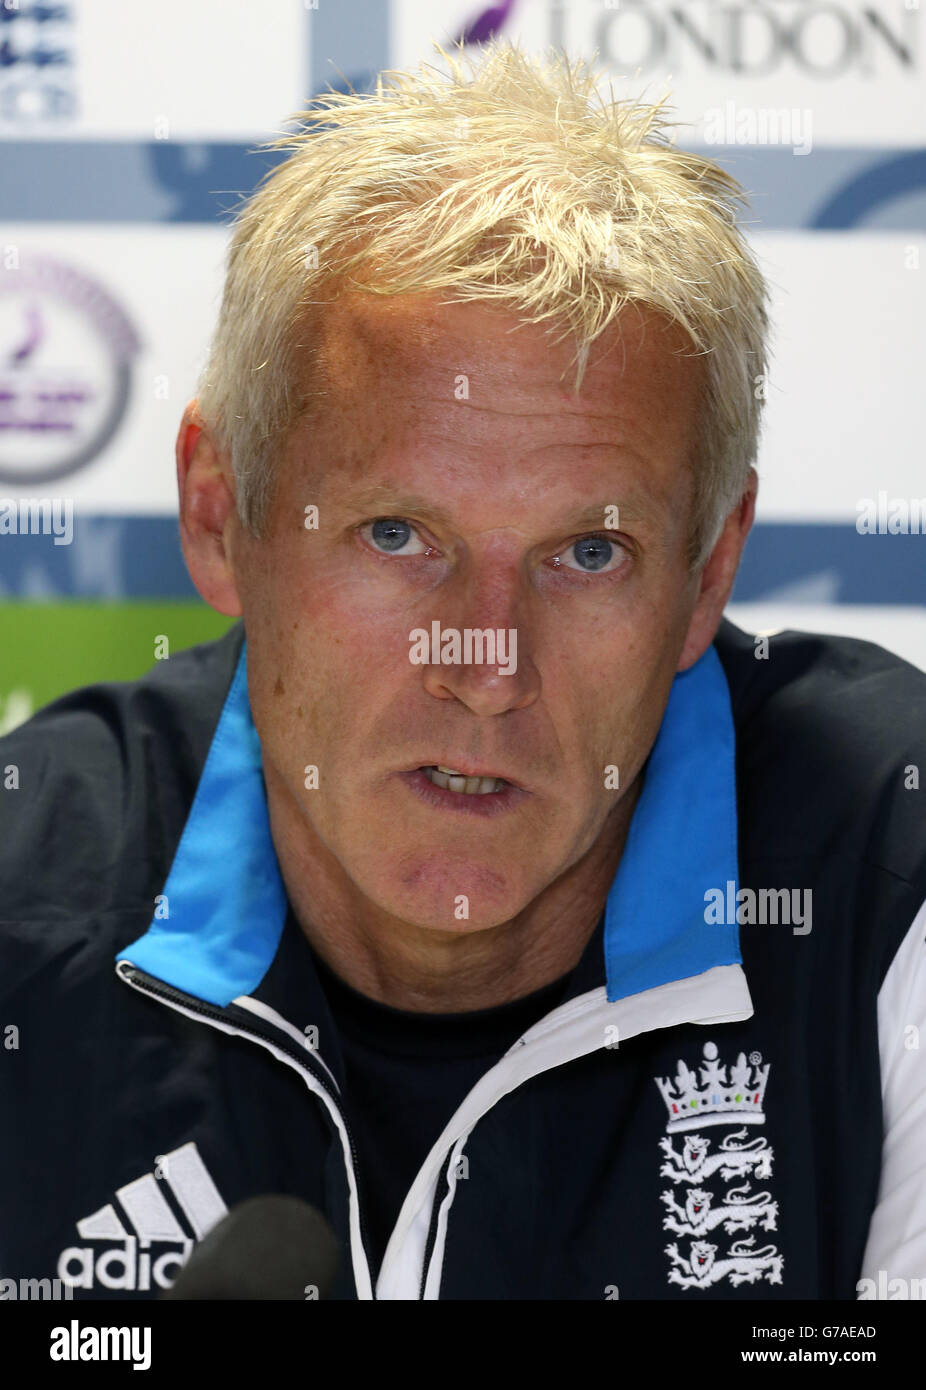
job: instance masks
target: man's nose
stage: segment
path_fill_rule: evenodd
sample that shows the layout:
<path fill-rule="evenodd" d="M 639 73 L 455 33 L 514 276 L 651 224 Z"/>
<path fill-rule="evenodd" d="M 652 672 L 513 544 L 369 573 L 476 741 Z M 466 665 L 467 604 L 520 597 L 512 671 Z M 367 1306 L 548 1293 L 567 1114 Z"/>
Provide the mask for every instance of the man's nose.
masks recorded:
<path fill-rule="evenodd" d="M 528 707 L 540 694 L 540 676 L 531 641 L 530 606 L 525 577 L 514 559 L 497 554 L 469 562 L 463 571 L 436 599 L 428 630 L 429 661 L 423 667 L 424 688 L 437 699 L 458 699 L 477 715 L 492 715 Z"/>

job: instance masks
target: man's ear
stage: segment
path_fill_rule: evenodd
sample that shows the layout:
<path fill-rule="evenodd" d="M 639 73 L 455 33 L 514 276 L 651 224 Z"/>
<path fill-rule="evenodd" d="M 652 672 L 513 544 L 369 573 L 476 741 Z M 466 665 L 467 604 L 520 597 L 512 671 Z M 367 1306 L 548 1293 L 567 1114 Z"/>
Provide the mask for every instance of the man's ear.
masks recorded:
<path fill-rule="evenodd" d="M 747 487 L 740 501 L 728 516 L 723 529 L 700 575 L 698 595 L 677 668 L 679 672 L 687 671 L 704 653 L 714 638 L 733 587 L 743 548 L 754 519 L 758 480 L 755 469 L 750 469 Z"/>
<path fill-rule="evenodd" d="M 196 589 L 208 604 L 222 614 L 234 617 L 242 616 L 242 609 L 233 573 L 230 540 L 238 521 L 235 506 L 234 479 L 227 461 L 216 451 L 194 400 L 186 406 L 177 437 L 176 457 L 181 543 L 187 567 Z"/>

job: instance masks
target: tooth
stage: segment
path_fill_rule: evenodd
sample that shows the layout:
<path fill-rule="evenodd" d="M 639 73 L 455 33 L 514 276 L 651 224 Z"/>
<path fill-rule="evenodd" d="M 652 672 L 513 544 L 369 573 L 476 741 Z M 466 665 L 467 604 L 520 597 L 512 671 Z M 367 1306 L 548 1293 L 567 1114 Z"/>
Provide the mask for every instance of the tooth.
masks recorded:
<path fill-rule="evenodd" d="M 444 789 L 465 795 L 480 795 L 491 794 L 502 790 L 505 784 L 504 779 L 492 777 L 467 777 L 462 774 L 456 774 L 452 776 L 432 765 L 425 769 L 427 776 L 432 783 Z"/>
<path fill-rule="evenodd" d="M 449 776 L 456 776 L 463 775 L 458 770 L 440 765 L 436 765 L 437 770 L 442 773 Z"/>

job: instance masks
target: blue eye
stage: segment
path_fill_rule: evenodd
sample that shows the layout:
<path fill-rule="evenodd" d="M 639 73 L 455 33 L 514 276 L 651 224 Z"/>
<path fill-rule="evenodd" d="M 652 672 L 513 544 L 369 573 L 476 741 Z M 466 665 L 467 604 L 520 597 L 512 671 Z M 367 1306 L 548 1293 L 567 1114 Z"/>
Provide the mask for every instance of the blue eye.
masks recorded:
<path fill-rule="evenodd" d="M 592 535 L 576 541 L 569 549 L 563 559 L 557 556 L 557 567 L 565 563 L 569 568 L 576 568 L 586 573 L 594 573 L 604 571 L 607 567 L 615 571 L 626 559 L 627 553 L 624 547 L 605 537 Z M 577 562 L 573 565 L 568 563 L 570 556 Z"/>
<path fill-rule="evenodd" d="M 376 548 L 387 553 L 421 554 L 425 552 L 427 548 L 421 541 L 412 525 L 403 519 L 393 518 L 381 518 L 363 528 L 363 532 L 369 532 L 369 539 Z M 406 549 L 410 542 L 415 542 L 418 548 L 410 550 Z"/>
<path fill-rule="evenodd" d="M 602 569 L 611 557 L 613 547 L 610 542 L 605 541 L 597 537 L 590 537 L 577 542 L 572 548 L 573 554 L 583 568 L 595 571 Z"/>
<path fill-rule="evenodd" d="M 381 548 L 391 551 L 399 550 L 406 544 L 412 533 L 411 528 L 406 522 L 390 520 L 378 520 L 372 524 L 372 538 Z"/>

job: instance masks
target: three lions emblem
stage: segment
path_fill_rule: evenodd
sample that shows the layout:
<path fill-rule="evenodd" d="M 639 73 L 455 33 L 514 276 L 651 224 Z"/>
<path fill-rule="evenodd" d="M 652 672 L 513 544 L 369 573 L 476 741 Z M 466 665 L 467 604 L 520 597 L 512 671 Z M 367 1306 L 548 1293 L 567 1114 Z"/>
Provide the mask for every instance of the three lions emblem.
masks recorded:
<path fill-rule="evenodd" d="M 680 1059 L 675 1079 L 655 1078 L 668 1110 L 666 1133 L 658 1142 L 663 1157 L 659 1172 L 674 1185 L 659 1194 L 666 1211 L 662 1228 L 690 1239 L 686 1250 L 675 1241 L 664 1248 L 669 1259 L 668 1282 L 686 1289 L 709 1289 L 726 1279 L 732 1287 L 764 1280 L 771 1284 L 781 1284 L 784 1259 L 773 1243 L 757 1248 L 755 1234 L 733 1241 L 725 1252 L 704 1237 L 716 1231 L 730 1235 L 755 1229 L 776 1231 L 779 1207 L 768 1190 L 752 1191 L 752 1182 L 771 1178 L 775 1153 L 763 1135 L 749 1140 L 749 1127 L 765 1124 L 764 1099 L 770 1068 L 756 1052 L 747 1059 L 742 1052 L 728 1069 L 719 1062 L 716 1044 L 707 1042 L 696 1074 Z M 737 1127 L 717 1140 L 702 1132 L 720 1125 Z M 685 1132 L 679 1148 L 672 1140 L 675 1132 Z M 724 1187 L 737 1179 L 737 1186 Z"/>

